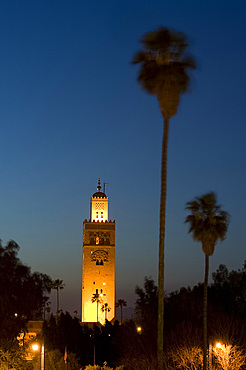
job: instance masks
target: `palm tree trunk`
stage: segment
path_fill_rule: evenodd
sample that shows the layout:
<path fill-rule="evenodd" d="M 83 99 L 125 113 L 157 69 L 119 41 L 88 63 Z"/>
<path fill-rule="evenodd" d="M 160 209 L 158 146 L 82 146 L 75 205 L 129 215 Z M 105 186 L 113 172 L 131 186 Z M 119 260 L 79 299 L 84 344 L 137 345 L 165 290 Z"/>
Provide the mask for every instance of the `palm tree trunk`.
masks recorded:
<path fill-rule="evenodd" d="M 122 315 L 123 305 L 120 306 L 121 312 L 121 325 L 122 323 Z"/>
<path fill-rule="evenodd" d="M 97 323 L 98 321 L 98 312 L 99 300 L 97 300 Z"/>
<path fill-rule="evenodd" d="M 161 185 L 160 208 L 160 213 L 159 236 L 159 255 L 158 278 L 158 325 L 157 348 L 157 370 L 164 370 L 163 357 L 163 345 L 164 315 L 164 253 L 165 231 L 166 202 L 167 175 L 167 151 L 168 145 L 169 123 L 169 118 L 164 118 L 164 129 L 162 147 L 161 177 Z"/>
<path fill-rule="evenodd" d="M 57 286 L 57 319 L 58 321 L 59 307 L 59 289 Z"/>
<path fill-rule="evenodd" d="M 209 257 L 206 253 L 205 256 L 205 269 L 204 288 L 203 307 L 203 370 L 207 370 L 207 297 L 208 283 L 209 263 Z"/>

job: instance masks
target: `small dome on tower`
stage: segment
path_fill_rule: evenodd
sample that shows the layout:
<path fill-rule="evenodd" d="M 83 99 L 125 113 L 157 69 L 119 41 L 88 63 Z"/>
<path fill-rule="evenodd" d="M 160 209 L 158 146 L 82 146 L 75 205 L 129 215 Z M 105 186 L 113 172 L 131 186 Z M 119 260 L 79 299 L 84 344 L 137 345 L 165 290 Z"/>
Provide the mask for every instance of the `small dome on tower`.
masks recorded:
<path fill-rule="evenodd" d="M 96 197 L 96 198 L 100 197 L 98 198 L 107 198 L 106 194 L 103 192 L 101 192 L 101 189 L 100 178 L 98 179 L 97 192 L 95 192 L 92 196 L 92 198 Z"/>

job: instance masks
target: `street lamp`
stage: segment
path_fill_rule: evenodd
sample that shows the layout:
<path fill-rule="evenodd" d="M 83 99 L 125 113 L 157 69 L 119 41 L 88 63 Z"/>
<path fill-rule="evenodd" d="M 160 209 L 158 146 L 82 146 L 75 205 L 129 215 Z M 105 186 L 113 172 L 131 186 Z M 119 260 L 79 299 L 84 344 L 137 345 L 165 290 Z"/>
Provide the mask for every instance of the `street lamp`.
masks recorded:
<path fill-rule="evenodd" d="M 33 352 L 34 350 L 35 352 L 38 351 L 39 347 L 39 345 L 35 343 L 32 345 Z"/>
<path fill-rule="evenodd" d="M 143 327 L 139 326 L 137 328 L 137 333 L 140 334 L 141 334 L 142 330 L 142 328 Z"/>
<path fill-rule="evenodd" d="M 218 341 L 215 345 L 216 348 L 222 349 L 223 347 L 223 345 L 219 342 Z"/>
<path fill-rule="evenodd" d="M 41 370 L 45 370 L 45 356 L 44 347 L 44 343 L 43 341 L 41 346 L 40 361 L 40 368 Z M 32 350 L 36 352 L 40 350 L 40 345 L 37 343 L 33 343 L 32 348 Z"/>
<path fill-rule="evenodd" d="M 222 346 L 221 342 L 211 342 L 209 343 L 208 360 L 208 366 L 209 370 L 211 370 L 212 369 L 213 357 L 214 352 L 216 352 L 216 350 L 221 349 L 223 345 Z"/>
<path fill-rule="evenodd" d="M 217 342 L 213 344 L 215 345 L 210 344 L 209 347 L 209 369 L 211 368 L 212 370 L 212 356 L 215 360 L 217 364 L 218 363 L 222 368 L 222 369 L 227 370 L 229 369 L 230 355 L 231 347 L 233 347 L 229 344 L 224 344 L 221 342 Z"/>
<path fill-rule="evenodd" d="M 41 370 L 45 370 L 45 357 L 44 346 L 44 342 L 42 342 L 41 353 Z"/>

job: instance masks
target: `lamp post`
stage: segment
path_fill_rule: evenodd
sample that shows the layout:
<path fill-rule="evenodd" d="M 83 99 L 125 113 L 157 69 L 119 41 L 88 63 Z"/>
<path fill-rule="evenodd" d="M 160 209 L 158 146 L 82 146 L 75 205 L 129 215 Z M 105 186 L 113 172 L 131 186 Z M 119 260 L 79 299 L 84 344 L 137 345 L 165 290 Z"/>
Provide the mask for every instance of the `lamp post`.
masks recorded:
<path fill-rule="evenodd" d="M 44 346 L 44 342 L 42 342 L 41 351 L 41 370 L 45 370 L 45 357 Z"/>
<path fill-rule="evenodd" d="M 211 370 L 212 370 L 212 355 L 213 347 L 211 343 L 209 345 L 209 352 L 208 365 L 208 369 Z"/>
<path fill-rule="evenodd" d="M 93 361 L 94 367 L 96 363 L 95 362 L 95 334 L 94 333 L 89 336 L 93 339 Z"/>
<path fill-rule="evenodd" d="M 44 342 L 42 342 L 40 356 L 40 368 L 41 370 L 45 370 L 45 355 L 44 346 Z M 35 352 L 39 350 L 40 350 L 40 345 L 36 343 L 35 342 L 32 346 L 33 351 L 35 351 Z"/>

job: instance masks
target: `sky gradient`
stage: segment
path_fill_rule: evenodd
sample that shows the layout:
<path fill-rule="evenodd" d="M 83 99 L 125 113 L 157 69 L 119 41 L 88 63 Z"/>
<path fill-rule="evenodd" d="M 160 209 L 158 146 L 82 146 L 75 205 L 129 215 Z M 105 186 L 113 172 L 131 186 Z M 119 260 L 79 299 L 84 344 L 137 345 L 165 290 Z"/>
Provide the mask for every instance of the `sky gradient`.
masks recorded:
<path fill-rule="evenodd" d="M 246 179 L 246 129 L 245 122 L 246 112 L 245 93 L 246 71 L 246 2 L 242 0 L 232 1 L 133 0 L 95 1 L 63 0 L 21 1 L 0 1 L 0 43 L 1 47 L 0 122 L 1 131 L 0 164 L 2 180 L 0 184 L 0 236 L 4 244 L 12 238 L 21 246 L 19 257 L 35 271 L 49 274 L 54 279 L 62 279 L 67 286 L 61 293 L 61 308 L 72 313 L 76 310 L 80 312 L 81 286 L 82 221 L 89 218 L 90 197 L 96 190 L 98 177 L 107 182 L 106 193 L 109 198 L 109 218 L 116 221 L 116 298 L 125 299 L 131 307 L 135 301 L 134 286 L 143 284 L 144 276 L 151 276 L 157 282 L 157 274 L 161 149 L 163 122 L 156 98 L 142 91 L 136 80 L 138 67 L 130 65 L 133 55 L 141 46 L 139 42 L 144 33 L 166 26 L 186 33 L 190 40 L 191 51 L 197 60 L 198 69 L 194 72 L 190 92 L 182 97 L 177 115 L 171 119 L 168 158 L 165 291 L 169 292 L 184 286 L 193 286 L 204 279 L 204 256 L 200 244 L 193 241 L 184 222 L 186 202 L 208 191 L 216 191 L 219 202 L 231 216 L 227 239 L 218 245 L 211 259 L 210 272 L 215 271 L 221 263 L 232 269 L 241 268 L 245 259 Z M 52 294 L 52 308 L 55 308 L 55 295 Z"/>

